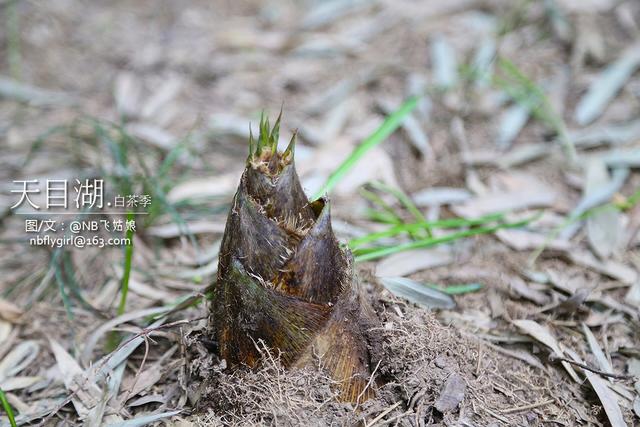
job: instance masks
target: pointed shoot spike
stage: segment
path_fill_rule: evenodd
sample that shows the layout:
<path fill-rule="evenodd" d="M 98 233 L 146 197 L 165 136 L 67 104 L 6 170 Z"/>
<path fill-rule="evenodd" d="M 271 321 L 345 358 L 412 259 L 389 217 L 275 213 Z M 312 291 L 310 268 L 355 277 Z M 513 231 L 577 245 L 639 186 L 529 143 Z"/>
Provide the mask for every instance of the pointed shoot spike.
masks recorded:
<path fill-rule="evenodd" d="M 261 148 L 267 146 L 267 141 L 268 143 L 267 136 L 267 125 L 266 121 L 269 119 L 266 119 L 263 112 L 261 116 L 260 128 L 259 141 Z"/>
<path fill-rule="evenodd" d="M 261 113 L 259 127 L 259 132 L 257 142 L 257 149 L 256 154 L 259 155 L 261 154 L 263 146 L 263 138 L 264 130 L 263 132 L 264 126 L 264 109 Z"/>
<path fill-rule="evenodd" d="M 294 153 L 295 155 L 295 146 L 298 130 L 299 129 L 295 129 L 293 133 L 292 137 L 287 147 L 282 156 L 283 159 L 286 159 L 289 155 L 293 159 Z"/>
<path fill-rule="evenodd" d="M 270 134 L 270 124 L 269 119 L 267 116 L 265 120 L 264 135 L 264 142 L 265 146 L 271 149 Z"/>
<path fill-rule="evenodd" d="M 272 152 L 276 152 L 277 151 L 277 147 L 279 140 L 280 125 L 283 111 L 282 105 L 278 116 L 273 128 L 271 132 L 270 138 L 272 146 Z"/>
<path fill-rule="evenodd" d="M 256 148 L 255 143 L 252 132 L 252 127 L 250 122 L 249 127 L 249 160 L 253 160 Z"/>

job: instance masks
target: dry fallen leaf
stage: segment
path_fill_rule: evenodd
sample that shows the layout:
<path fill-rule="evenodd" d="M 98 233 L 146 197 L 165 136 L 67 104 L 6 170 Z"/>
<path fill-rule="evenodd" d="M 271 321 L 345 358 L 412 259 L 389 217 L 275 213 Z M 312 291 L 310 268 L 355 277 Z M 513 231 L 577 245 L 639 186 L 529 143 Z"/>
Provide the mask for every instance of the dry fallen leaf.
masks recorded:
<path fill-rule="evenodd" d="M 4 391 L 10 391 L 22 389 L 30 387 L 35 384 L 43 380 L 44 378 L 36 376 L 20 376 L 16 377 L 12 377 L 0 382 L 0 388 Z"/>
<path fill-rule="evenodd" d="M 609 207 L 590 216 L 587 220 L 587 234 L 590 245 L 595 254 L 602 258 L 606 258 L 616 252 L 622 242 L 622 233 L 623 231 L 620 212 L 613 207 Z M 601 159 L 591 159 L 587 165 L 585 185 L 585 198 L 598 191 L 609 184 L 610 179 L 607 167 Z"/>
<path fill-rule="evenodd" d="M 587 340 L 592 353 L 596 359 L 598 363 L 599 368 L 604 372 L 609 373 L 613 373 L 613 369 L 609 361 L 605 355 L 596 338 L 591 331 L 587 325 L 583 322 L 582 326 L 584 334 Z"/>
<path fill-rule="evenodd" d="M 619 262 L 611 260 L 607 260 L 603 261 L 599 260 L 590 253 L 585 251 L 574 250 L 568 252 L 569 258 L 574 262 L 583 266 L 585 266 L 605 275 L 618 280 L 623 283 L 630 285 L 635 284 L 638 279 L 638 273 L 633 269 Z"/>
<path fill-rule="evenodd" d="M 433 289 L 413 280 L 403 277 L 383 277 L 379 279 L 383 285 L 393 294 L 430 309 L 450 309 L 455 307 L 455 302 L 452 297 L 440 291 Z"/>
<path fill-rule="evenodd" d="M 582 369 L 596 394 L 600 400 L 611 425 L 617 427 L 628 426 L 625 422 L 615 393 L 610 388 L 607 382 L 601 377 L 599 375 L 588 370 Z M 584 363 L 575 352 L 568 350 L 567 352 L 574 361 L 580 363 Z"/>
<path fill-rule="evenodd" d="M 0 362 L 0 382 L 17 374 L 33 362 L 38 355 L 39 349 L 40 347 L 36 341 L 29 340 L 21 342 L 12 348 L 12 349 Z"/>
<path fill-rule="evenodd" d="M 558 239 L 549 240 L 545 234 L 537 233 L 533 231 L 514 229 L 502 229 L 495 233 L 496 237 L 511 248 L 517 251 L 535 250 L 543 246 L 549 249 L 563 251 L 568 250 L 572 247 L 569 241 Z"/>
<path fill-rule="evenodd" d="M 470 200 L 463 204 L 452 206 L 452 210 L 458 215 L 467 218 L 474 218 L 493 213 L 519 210 L 531 208 L 552 206 L 556 198 L 555 190 L 529 174 L 519 173 L 504 173 L 495 176 L 495 181 L 499 181 L 500 187 L 496 186 L 488 193 Z"/>
<path fill-rule="evenodd" d="M 534 302 L 538 305 L 543 306 L 549 302 L 549 296 L 545 293 L 541 291 L 534 289 L 530 286 L 525 283 L 520 277 L 515 276 L 510 279 L 509 285 L 511 290 L 515 292 L 518 295 L 524 298 Z"/>
<path fill-rule="evenodd" d="M 581 98 L 577 105 L 574 117 L 577 122 L 581 125 L 585 125 L 590 123 L 601 115 L 609 103 L 623 86 L 630 77 L 640 66 L 640 45 L 636 44 L 624 51 L 621 55 L 618 60 L 607 66 L 597 79 L 594 80 L 585 96 Z"/>
<path fill-rule="evenodd" d="M 193 234 L 193 235 L 204 234 L 221 234 L 224 230 L 224 221 L 210 221 L 202 220 L 180 224 L 173 223 L 149 227 L 146 229 L 146 233 L 151 236 L 168 239 L 169 238 L 174 238 L 179 236 Z"/>
<path fill-rule="evenodd" d="M 1 298 L 0 299 L 0 318 L 13 323 L 17 323 L 22 315 L 23 313 L 21 309 L 10 302 Z"/>
<path fill-rule="evenodd" d="M 83 418 L 89 414 L 91 409 L 95 407 L 100 401 L 102 394 L 101 389 L 87 376 L 82 368 L 76 361 L 57 341 L 50 339 L 50 346 L 55 358 L 65 386 L 69 392 L 73 393 L 72 402 L 79 416 Z"/>
<path fill-rule="evenodd" d="M 547 328 L 532 320 L 523 319 L 521 320 L 514 320 L 511 322 L 524 332 L 549 348 L 559 357 L 564 357 L 564 353 L 562 348 L 556 339 Z M 560 362 L 569 374 L 577 383 L 581 382 L 579 378 L 569 363 L 565 362 Z"/>
<path fill-rule="evenodd" d="M 228 196 L 230 200 L 233 192 L 237 186 L 240 176 L 239 172 L 233 172 L 224 175 L 195 178 L 182 182 L 174 186 L 167 195 L 167 201 L 171 203 L 175 203 L 192 198 L 209 198 L 219 196 Z"/>
<path fill-rule="evenodd" d="M 638 282 L 631 286 L 631 287 L 625 296 L 625 302 L 630 305 L 636 307 L 640 309 L 640 282 Z"/>
<path fill-rule="evenodd" d="M 431 268 L 450 264 L 454 261 L 454 257 L 451 251 L 446 248 L 439 248 L 437 249 L 432 249 L 416 250 L 399 253 L 390 256 L 379 263 L 376 268 L 376 275 L 381 277 L 404 276 L 423 270 Z"/>

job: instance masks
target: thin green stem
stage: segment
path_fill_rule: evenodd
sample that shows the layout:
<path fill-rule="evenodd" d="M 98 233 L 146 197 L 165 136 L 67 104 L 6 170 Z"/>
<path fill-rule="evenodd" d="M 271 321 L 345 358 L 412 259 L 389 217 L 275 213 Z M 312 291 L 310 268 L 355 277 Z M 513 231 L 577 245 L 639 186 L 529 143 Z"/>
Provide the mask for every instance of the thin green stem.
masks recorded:
<path fill-rule="evenodd" d="M 375 193 L 364 188 L 360 188 L 359 192 L 362 196 L 376 205 L 378 205 L 385 213 L 389 214 L 389 217 L 394 219 L 393 223 L 397 223 L 399 224 L 403 222 L 401 217 L 394 211 L 394 209 L 379 196 Z"/>
<path fill-rule="evenodd" d="M 21 80 L 22 70 L 22 63 L 20 47 L 20 19 L 18 7 L 19 0 L 11 0 L 7 6 L 6 24 L 7 26 L 7 54 L 10 71 L 12 77 L 17 80 Z"/>
<path fill-rule="evenodd" d="M 489 234 L 501 229 L 516 228 L 521 227 L 529 223 L 541 215 L 537 215 L 531 218 L 513 223 L 500 224 L 492 226 L 480 227 L 468 230 L 459 231 L 445 236 L 424 239 L 389 247 L 384 247 L 367 249 L 364 254 L 358 256 L 359 250 L 354 251 L 356 255 L 355 258 L 356 261 L 369 261 L 400 252 L 413 249 L 426 248 L 476 235 Z"/>
<path fill-rule="evenodd" d="M 596 214 L 612 207 L 621 211 L 624 211 L 633 208 L 640 200 L 640 189 L 637 190 L 622 203 L 611 202 L 598 206 L 592 208 L 579 215 L 567 217 L 563 222 L 549 233 L 542 244 L 534 251 L 529 260 L 529 265 L 534 266 L 540 256 L 549 244 L 552 241 L 567 227 L 575 222 L 584 220 Z"/>
<path fill-rule="evenodd" d="M 125 254 L 124 269 L 121 284 L 121 297 L 117 312 L 118 316 L 124 314 L 126 309 L 126 305 L 129 287 L 130 272 L 132 267 L 133 245 L 133 233 L 134 235 L 133 227 L 131 227 L 127 230 L 126 234 L 129 244 L 125 246 Z M 126 217 L 127 221 L 132 221 L 136 218 L 132 211 L 128 211 Z"/>
<path fill-rule="evenodd" d="M 367 152 L 382 142 L 396 130 L 402 123 L 407 115 L 413 111 L 418 104 L 418 96 L 411 96 L 394 112 L 387 117 L 378 129 L 374 132 L 355 148 L 345 161 L 330 175 L 327 181 L 323 186 L 311 199 L 316 200 L 332 190 L 335 186 L 354 166 Z"/>
<path fill-rule="evenodd" d="M 414 232 L 418 230 L 440 228 L 456 228 L 460 227 L 481 225 L 500 220 L 504 217 L 504 214 L 493 214 L 473 219 L 456 218 L 434 221 L 427 221 L 397 225 L 383 231 L 371 233 L 367 235 L 349 241 L 349 245 L 352 249 L 362 245 L 376 241 L 385 238 L 393 237 L 406 232 Z"/>
<path fill-rule="evenodd" d="M 11 405 L 10 405 L 6 396 L 3 390 L 0 387 L 0 401 L 2 404 L 3 408 L 7 415 L 8 416 L 11 427 L 17 427 L 17 422 L 16 424 L 15 418 Z"/>
<path fill-rule="evenodd" d="M 377 181 L 375 181 L 370 184 L 377 189 L 392 194 L 414 217 L 418 222 L 426 223 L 426 219 L 420 211 L 407 194 L 406 194 L 401 190 L 390 186 L 384 183 Z M 426 232 L 428 237 L 432 237 L 432 233 L 431 228 L 427 226 L 423 228 Z"/>

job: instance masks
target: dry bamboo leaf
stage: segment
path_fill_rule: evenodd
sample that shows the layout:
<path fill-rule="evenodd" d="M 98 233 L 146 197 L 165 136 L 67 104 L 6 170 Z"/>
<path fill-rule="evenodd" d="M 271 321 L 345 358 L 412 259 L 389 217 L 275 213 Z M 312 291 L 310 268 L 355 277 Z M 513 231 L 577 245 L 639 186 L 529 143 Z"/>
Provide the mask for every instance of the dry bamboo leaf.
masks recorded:
<path fill-rule="evenodd" d="M 452 209 L 457 215 L 468 218 L 473 218 L 487 215 L 492 213 L 519 210 L 538 207 L 548 207 L 552 205 L 556 197 L 554 192 L 548 189 L 542 189 L 532 188 L 528 191 L 515 191 L 496 193 L 490 193 L 476 198 L 469 201 L 464 204 L 452 206 Z"/>
<path fill-rule="evenodd" d="M 519 104 L 516 104 L 508 109 L 502 114 L 496 138 L 496 145 L 501 149 L 506 149 L 510 147 L 515 139 L 524 127 L 528 121 L 530 116 L 530 110 L 528 106 L 524 106 Z"/>
<path fill-rule="evenodd" d="M 498 352 L 522 361 L 526 363 L 543 371 L 545 370 L 545 368 L 538 358 L 528 352 L 524 351 L 508 349 L 489 343 L 485 344 Z"/>
<path fill-rule="evenodd" d="M 569 133 L 569 137 L 573 142 L 576 147 L 591 148 L 597 147 L 603 145 L 623 145 L 633 141 L 640 132 L 640 120 L 636 120 L 625 124 L 609 125 L 611 124 L 593 126 L 585 129 L 574 130 Z"/>
<path fill-rule="evenodd" d="M 161 288 L 157 285 L 152 285 L 139 281 L 134 278 L 129 278 L 129 287 L 130 291 L 144 298 L 154 301 L 159 301 L 166 304 L 173 303 L 178 298 L 178 294 L 173 294 Z"/>
<path fill-rule="evenodd" d="M 0 76 L 0 98 L 4 98 L 27 103 L 38 106 L 55 105 L 70 105 L 76 102 L 72 97 L 64 93 L 51 91 L 22 83 L 15 80 Z"/>
<path fill-rule="evenodd" d="M 50 339 L 50 346 L 55 358 L 65 386 L 69 392 L 73 393 L 72 402 L 79 416 L 83 418 L 89 415 L 91 408 L 93 408 L 99 403 L 102 392 L 100 388 L 91 379 L 87 377 L 84 371 L 76 361 L 57 341 Z"/>
<path fill-rule="evenodd" d="M 191 179 L 180 183 L 173 187 L 167 195 L 167 201 L 171 203 L 175 203 L 192 198 L 197 198 L 223 196 L 231 196 L 238 183 L 239 172 L 229 173 L 229 174 Z"/>
<path fill-rule="evenodd" d="M 590 216 L 587 220 L 587 234 L 590 245 L 595 254 L 602 258 L 607 258 L 617 250 L 622 242 L 622 228 L 620 212 L 616 209 L 611 207 L 603 211 L 598 212 Z M 585 190 L 585 198 L 587 198 L 609 184 L 610 180 L 609 174 L 606 166 L 602 159 L 591 159 L 587 165 L 586 171 Z"/>
<path fill-rule="evenodd" d="M 474 83 L 475 87 L 480 89 L 490 87 L 492 77 L 494 70 L 494 65 L 497 47 L 496 41 L 492 35 L 483 39 L 476 51 L 473 60 L 473 68 L 477 77 L 476 78 Z"/>
<path fill-rule="evenodd" d="M 590 252 L 573 250 L 567 253 L 572 262 L 585 266 L 628 285 L 635 284 L 638 279 L 638 273 L 633 269 L 617 261 L 609 260 L 602 261 L 595 258 Z"/>
<path fill-rule="evenodd" d="M 596 338 L 591 331 L 587 325 L 584 322 L 582 325 L 583 332 L 587 340 L 592 353 L 595 357 L 598 363 L 599 368 L 604 372 L 609 373 L 613 373 L 613 369 L 609 361 L 605 355 L 598 342 Z"/>
<path fill-rule="evenodd" d="M 588 288 L 582 288 L 578 289 L 568 297 L 557 303 L 544 307 L 540 311 L 541 313 L 553 310 L 555 312 L 560 314 L 575 313 L 576 311 L 581 309 L 585 301 L 589 296 L 592 290 Z"/>
<path fill-rule="evenodd" d="M 128 420 L 111 424 L 110 423 L 110 427 L 141 427 L 152 424 L 163 419 L 172 417 L 179 414 L 182 410 L 176 410 L 162 413 L 143 416 L 138 417 Z"/>
<path fill-rule="evenodd" d="M 468 190 L 457 188 L 437 187 L 433 187 L 413 193 L 411 197 L 415 204 L 420 207 L 425 206 L 435 206 L 459 204 L 471 199 L 472 195 Z"/>
<path fill-rule="evenodd" d="M 84 364 L 88 366 L 91 360 L 92 355 L 96 345 L 102 337 L 116 326 L 137 319 L 143 318 L 149 316 L 159 315 L 170 310 L 165 307 L 154 307 L 123 314 L 105 323 L 96 329 L 85 341 L 85 345 L 81 354 L 81 359 Z"/>
<path fill-rule="evenodd" d="M 628 426 L 625 422 L 615 393 L 611 389 L 605 380 L 598 375 L 587 370 L 583 370 L 586 376 L 600 400 L 603 406 L 611 425 L 617 427 Z"/>
<path fill-rule="evenodd" d="M 523 319 L 521 320 L 514 320 L 511 322 L 524 332 L 532 337 L 552 350 L 557 356 L 562 357 L 564 356 L 563 350 L 557 340 L 545 326 L 543 326 L 532 320 Z M 577 375 L 569 363 L 565 362 L 560 362 L 569 374 L 577 383 L 581 382 Z"/>
<path fill-rule="evenodd" d="M 9 337 L 11 333 L 12 329 L 12 325 L 8 321 L 0 320 L 0 348 L 1 350 L 2 346 Z"/>
<path fill-rule="evenodd" d="M 565 240 L 555 239 L 549 241 L 547 236 L 533 231 L 513 229 L 503 229 L 497 231 L 495 234 L 498 239 L 516 251 L 521 251 L 534 250 L 544 246 L 549 249 L 561 251 L 567 251 L 571 249 L 571 243 Z"/>
<path fill-rule="evenodd" d="M 640 149 L 634 148 L 630 148 L 626 149 L 616 149 L 600 154 L 601 158 L 606 163 L 608 167 L 624 170 L 628 168 L 636 168 L 640 166 Z"/>
<path fill-rule="evenodd" d="M 142 117 L 149 118 L 153 116 L 157 116 L 161 109 L 169 104 L 178 94 L 182 86 L 182 81 L 178 78 L 175 77 L 166 79 L 145 103 L 142 108 Z"/>
<path fill-rule="evenodd" d="M 631 286 L 631 287 L 625 296 L 625 302 L 630 305 L 636 307 L 640 308 L 640 282 L 638 282 Z"/>
<path fill-rule="evenodd" d="M 627 372 L 631 375 L 635 377 L 640 381 L 640 359 L 634 358 L 630 358 L 627 362 Z"/>
<path fill-rule="evenodd" d="M 557 0 L 558 4 L 565 10 L 572 13 L 599 12 L 604 12 L 609 10 L 617 3 L 611 0 Z"/>
<path fill-rule="evenodd" d="M 224 230 L 224 222 L 202 220 L 180 224 L 173 223 L 162 225 L 153 226 L 146 229 L 146 234 L 156 237 L 167 239 L 191 234 L 195 235 L 202 234 L 221 234 Z"/>
<path fill-rule="evenodd" d="M 380 262 L 376 268 L 376 275 L 381 277 L 404 276 L 423 270 L 431 268 L 450 264 L 454 262 L 455 258 L 451 250 L 446 248 L 439 248 L 435 249 L 429 249 L 409 251 L 392 255 Z"/>
<path fill-rule="evenodd" d="M 173 149 L 177 142 L 177 138 L 164 129 L 154 125 L 146 123 L 131 123 L 125 126 L 128 133 L 142 141 L 164 150 L 169 151 Z"/>
<path fill-rule="evenodd" d="M 14 304 L 4 299 L 0 298 L 0 318 L 13 323 L 18 323 L 21 316 L 22 316 L 23 312 L 21 309 Z"/>
<path fill-rule="evenodd" d="M 534 289 L 528 286 L 520 277 L 514 276 L 516 277 L 512 277 L 509 283 L 510 289 L 520 296 L 534 302 L 538 305 L 543 306 L 549 302 L 549 296 L 543 292 Z"/>
<path fill-rule="evenodd" d="M 44 380 L 44 378 L 36 376 L 19 376 L 17 377 L 12 377 L 0 382 L 0 387 L 4 392 L 9 391 L 18 390 L 30 387 L 35 384 L 39 382 Z"/>
<path fill-rule="evenodd" d="M 64 399 L 63 397 L 58 399 L 42 399 L 34 402 L 30 402 L 28 411 L 22 412 L 21 410 L 20 415 L 16 415 L 16 423 L 19 425 L 25 425 L 33 421 L 44 417 L 48 415 L 53 411 L 57 409 Z M 0 419 L 0 427 L 11 427 L 8 421 L 4 422 L 3 419 Z"/>
<path fill-rule="evenodd" d="M 15 375 L 31 364 L 38 354 L 40 346 L 36 341 L 22 341 L 13 348 L 0 362 L 0 382 Z"/>
<path fill-rule="evenodd" d="M 621 411 L 616 394 L 612 391 L 607 382 L 601 377 L 599 375 L 588 370 L 582 369 L 593 389 L 596 393 L 601 402 L 607 416 L 612 426 L 627 426 Z M 579 363 L 584 363 L 576 353 L 568 350 L 567 352 L 573 360 Z"/>
<path fill-rule="evenodd" d="M 522 165 L 544 157 L 552 152 L 552 147 L 546 143 L 532 143 L 530 144 L 520 144 L 512 149 L 507 153 L 501 154 L 493 153 L 493 159 L 492 163 L 503 169 L 507 169 Z"/>
<path fill-rule="evenodd" d="M 588 194 L 583 196 L 577 206 L 569 213 L 569 218 L 577 218 L 590 209 L 608 202 L 612 197 L 624 184 L 629 174 L 629 169 L 625 167 L 616 167 L 613 171 L 611 180 L 606 185 L 602 185 Z M 560 237 L 569 240 L 579 229 L 582 223 L 577 222 L 567 227 L 561 232 Z M 603 162 L 607 163 L 606 157 Z"/>
<path fill-rule="evenodd" d="M 511 173 L 498 174 L 495 180 L 500 183 L 500 188 L 496 185 L 492 192 L 486 194 L 472 199 L 461 205 L 456 205 L 451 208 L 457 215 L 467 218 L 475 218 L 493 213 L 519 210 L 531 208 L 552 206 L 556 198 L 556 193 L 554 189 L 532 176 L 527 174 Z"/>
<path fill-rule="evenodd" d="M 116 108 L 122 117 L 135 117 L 139 112 L 139 102 L 142 91 L 142 86 L 133 73 L 127 72 L 118 73 L 114 86 L 114 96 L 116 104 Z"/>
<path fill-rule="evenodd" d="M 624 51 L 618 60 L 608 66 L 592 84 L 587 93 L 578 103 L 575 114 L 575 119 L 580 125 L 584 125 L 588 124 L 600 116 L 608 104 L 623 86 L 630 77 L 640 66 L 640 45 L 636 44 Z"/>
<path fill-rule="evenodd" d="M 314 7 L 309 10 L 302 20 L 302 27 L 308 30 L 316 29 L 322 26 L 332 23 L 348 14 L 360 11 L 364 8 L 370 7 L 375 1 L 372 2 L 364 0 L 331 0 L 317 3 Z"/>
<path fill-rule="evenodd" d="M 455 302 L 452 297 L 440 291 L 433 289 L 413 280 L 403 277 L 383 277 L 379 279 L 383 285 L 393 294 L 430 309 L 451 309 L 455 307 Z"/>
<path fill-rule="evenodd" d="M 179 360 L 171 361 L 169 360 L 177 350 L 178 346 L 173 346 L 170 350 L 165 353 L 158 361 L 135 377 L 131 377 L 126 379 L 123 386 L 126 391 L 127 397 L 133 397 L 145 391 L 150 388 L 158 382 L 166 372 L 169 372 L 173 369 L 178 366 Z"/>
<path fill-rule="evenodd" d="M 146 395 L 137 399 L 135 399 L 128 403 L 127 404 L 128 407 L 132 407 L 145 405 L 149 403 L 166 403 L 167 401 L 166 397 L 162 395 L 158 394 L 149 394 L 151 395 Z"/>
<path fill-rule="evenodd" d="M 455 49 L 449 43 L 447 39 L 442 35 L 438 34 L 431 40 L 431 60 L 433 72 L 433 77 L 435 85 L 440 88 L 447 89 L 454 87 L 458 80 L 458 74 Z"/>

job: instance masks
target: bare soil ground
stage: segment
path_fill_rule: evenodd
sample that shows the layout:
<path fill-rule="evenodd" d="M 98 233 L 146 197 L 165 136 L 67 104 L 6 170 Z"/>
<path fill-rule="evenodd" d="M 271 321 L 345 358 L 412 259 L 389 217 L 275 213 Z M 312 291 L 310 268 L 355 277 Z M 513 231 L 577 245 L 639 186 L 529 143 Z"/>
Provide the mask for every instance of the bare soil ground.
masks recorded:
<path fill-rule="evenodd" d="M 0 383 L 21 424 L 92 425 L 421 425 L 637 425 L 640 421 L 640 208 L 633 196 L 640 187 L 640 79 L 640 4 L 635 0 L 545 1 L 452 0 L 446 2 L 397 0 L 259 1 L 21 1 L 0 1 L 0 315 Z M 283 143 L 298 129 L 296 160 L 305 190 L 313 194 L 354 147 L 378 127 L 382 120 L 411 94 L 424 94 L 409 121 L 361 160 L 331 194 L 335 231 L 344 241 L 389 227 L 372 219 L 370 209 L 378 207 L 363 195 L 362 185 L 377 179 L 408 194 L 427 219 L 474 218 L 506 210 L 513 221 L 544 212 L 523 229 L 502 230 L 358 264 L 360 277 L 369 284 L 380 322 L 381 360 L 371 380 L 378 396 L 356 406 L 338 401 L 333 383 L 321 371 L 282 370 L 273 351 L 261 347 L 266 359 L 259 369 L 229 371 L 207 348 L 207 304 L 202 297 L 216 276 L 217 252 L 230 201 L 247 157 L 248 122 L 256 124 L 263 109 L 274 118 L 284 102 Z M 107 196 L 117 195 L 124 181 L 134 193 L 154 195 L 148 215 L 137 218 L 129 293 L 124 314 L 118 312 L 124 255 L 121 247 L 54 248 L 30 245 L 24 217 L 14 211 L 16 180 L 77 179 L 104 178 Z M 455 308 L 427 310 L 383 290 L 381 277 L 401 276 L 440 286 L 482 284 L 481 289 L 453 296 Z M 393 196 L 376 192 L 405 221 L 416 220 Z M 409 242 L 409 237 L 395 237 L 389 244 Z M 44 204 L 43 194 L 33 195 L 34 202 Z M 10 425 L 2 413 L 0 426 Z"/>

